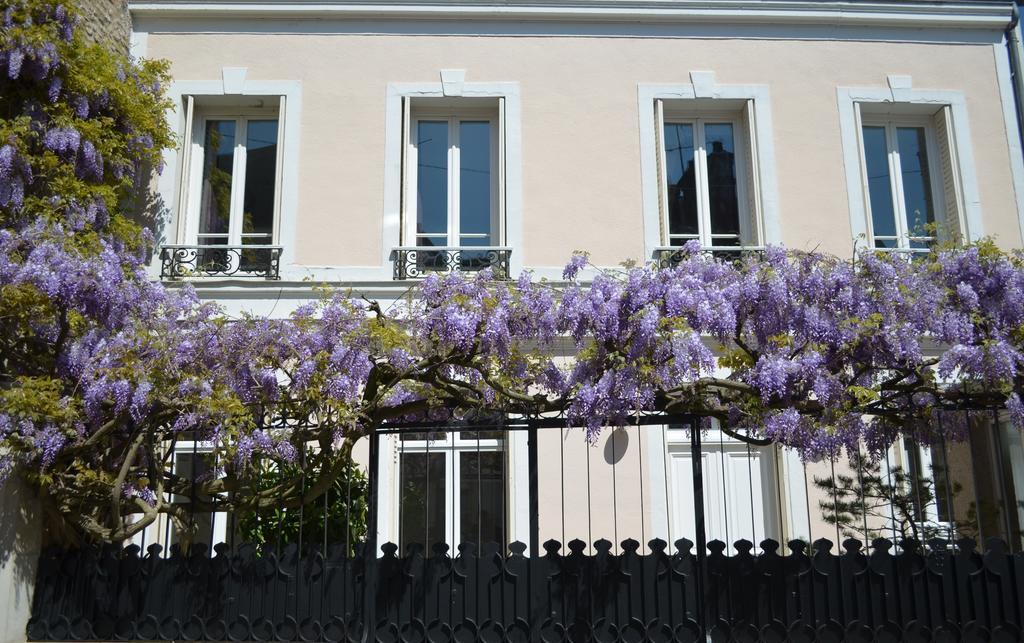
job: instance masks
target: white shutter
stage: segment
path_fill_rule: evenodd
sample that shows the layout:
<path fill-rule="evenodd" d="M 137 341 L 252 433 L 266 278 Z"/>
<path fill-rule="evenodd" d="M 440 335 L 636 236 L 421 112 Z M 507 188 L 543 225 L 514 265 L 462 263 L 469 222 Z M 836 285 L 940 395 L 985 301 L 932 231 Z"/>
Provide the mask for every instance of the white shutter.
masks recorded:
<path fill-rule="evenodd" d="M 194 100 L 192 94 L 184 97 L 185 122 L 181 140 L 178 184 L 177 207 L 177 227 L 176 242 L 181 243 L 187 240 L 189 234 L 187 216 L 188 212 L 189 186 L 191 179 L 190 163 L 192 152 L 194 135 L 193 130 Z"/>
<path fill-rule="evenodd" d="M 502 246 L 506 244 L 506 235 L 505 170 L 506 127 L 505 104 L 505 97 L 499 97 L 498 102 L 499 113 L 498 124 L 497 175 L 497 226 L 492 226 L 492 230 L 497 230 L 498 234 L 496 236 L 492 234 L 491 244 Z"/>
<path fill-rule="evenodd" d="M 951 117 L 951 108 L 945 105 L 933 118 L 937 142 L 937 149 L 942 182 L 942 189 L 945 211 L 938 223 L 938 238 L 942 241 L 948 241 L 952 238 L 963 237 L 963 210 L 962 190 L 959 172 L 959 163 Z"/>
<path fill-rule="evenodd" d="M 276 244 L 280 242 L 282 187 L 284 167 L 283 163 L 285 142 L 285 122 L 288 116 L 287 111 L 286 97 L 282 94 L 279 98 L 277 143 L 277 151 L 275 164 L 275 195 L 272 237 L 272 243 Z"/>
<path fill-rule="evenodd" d="M 668 216 L 666 166 L 664 139 L 664 107 L 662 99 L 656 99 L 654 107 L 655 111 L 655 140 L 657 175 L 657 183 L 660 239 L 662 245 L 669 245 Z"/>
<path fill-rule="evenodd" d="M 416 240 L 414 234 L 414 224 L 410 222 L 409 203 L 409 191 L 411 178 L 409 162 L 411 131 L 411 99 L 407 96 L 402 96 L 402 146 L 401 155 L 402 163 L 401 168 L 400 213 L 401 245 L 416 245 Z"/>
<path fill-rule="evenodd" d="M 758 159 L 757 134 L 753 100 L 747 100 L 743 114 L 742 123 L 743 132 L 739 138 L 745 145 L 743 152 L 745 167 L 736 170 L 746 172 L 745 191 L 746 189 L 747 216 L 740 219 L 740 225 L 741 243 L 745 245 L 759 245 L 762 239 L 761 228 L 761 201 L 760 178 Z"/>
<path fill-rule="evenodd" d="M 864 227 L 866 234 L 863 243 L 869 247 L 873 247 L 873 235 L 870 192 L 866 166 L 866 152 L 864 143 L 862 115 L 860 103 L 854 101 L 853 106 L 854 115 L 855 137 L 858 153 L 859 173 L 861 180 L 861 193 L 864 206 L 863 210 L 865 218 Z M 862 240 L 854 239 L 855 247 Z"/>

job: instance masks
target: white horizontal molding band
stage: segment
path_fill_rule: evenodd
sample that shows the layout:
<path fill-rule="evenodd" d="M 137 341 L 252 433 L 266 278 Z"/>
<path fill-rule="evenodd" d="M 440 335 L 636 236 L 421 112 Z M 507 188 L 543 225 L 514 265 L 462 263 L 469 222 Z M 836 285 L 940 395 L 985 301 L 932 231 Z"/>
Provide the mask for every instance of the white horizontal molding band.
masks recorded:
<path fill-rule="evenodd" d="M 367 18 L 394 18 L 520 20 L 657 21 L 755 23 L 794 22 L 814 24 L 830 24 L 883 26 L 912 23 L 918 26 L 949 26 L 1003 28 L 1010 20 L 1010 9 L 1005 2 L 946 3 L 932 2 L 875 2 L 779 0 L 588 0 L 548 2 L 541 0 L 509 2 L 480 2 L 399 0 L 391 3 L 367 2 L 356 0 L 332 0 L 297 2 L 269 1 L 265 2 L 233 1 L 198 2 L 191 0 L 157 0 L 146 2 L 129 2 L 129 10 L 136 16 L 173 15 L 220 15 L 229 14 Z"/>

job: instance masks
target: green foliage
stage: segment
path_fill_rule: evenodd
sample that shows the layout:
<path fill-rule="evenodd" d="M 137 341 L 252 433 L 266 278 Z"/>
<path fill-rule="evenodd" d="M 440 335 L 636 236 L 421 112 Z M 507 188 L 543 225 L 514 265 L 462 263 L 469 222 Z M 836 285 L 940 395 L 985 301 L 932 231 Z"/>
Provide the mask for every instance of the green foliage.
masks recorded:
<path fill-rule="evenodd" d="M 284 509 L 274 506 L 264 509 L 242 509 L 236 513 L 238 536 L 245 542 L 273 545 L 293 543 L 326 543 L 330 546 L 344 544 L 351 547 L 350 554 L 354 553 L 355 544 L 362 541 L 366 534 L 368 491 L 368 479 L 355 462 L 348 460 L 327 491 L 317 501 L 294 508 Z M 319 476 L 322 465 L 300 466 L 274 463 L 262 458 L 254 463 L 253 488 L 257 491 L 267 491 L 290 481 L 298 481 L 300 485 Z"/>
<path fill-rule="evenodd" d="M 940 523 L 927 517 L 935 514 L 940 503 L 944 505 L 954 502 L 962 491 L 962 485 L 954 480 L 938 466 L 933 466 L 933 476 L 916 474 L 898 466 L 883 466 L 882 462 L 854 453 L 849 461 L 850 474 L 841 473 L 823 478 L 815 476 L 813 482 L 815 487 L 824 493 L 825 498 L 818 502 L 822 518 L 826 523 L 837 526 L 844 537 L 855 537 L 867 542 L 877 538 L 915 539 L 923 543 L 935 538 L 971 536 L 977 531 L 973 502 L 969 516 L 952 524 Z"/>

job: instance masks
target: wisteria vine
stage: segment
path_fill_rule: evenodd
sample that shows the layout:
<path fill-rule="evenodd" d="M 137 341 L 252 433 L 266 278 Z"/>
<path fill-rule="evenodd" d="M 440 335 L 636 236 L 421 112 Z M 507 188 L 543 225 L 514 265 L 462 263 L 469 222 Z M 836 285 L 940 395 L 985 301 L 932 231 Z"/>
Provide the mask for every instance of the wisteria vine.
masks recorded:
<path fill-rule="evenodd" d="M 4 10 L 0 46 L 0 477 L 16 473 L 33 485 L 73 536 L 123 541 L 163 514 L 184 522 L 183 508 L 167 500 L 193 484 L 174 475 L 168 459 L 176 439 L 200 439 L 213 445 L 216 470 L 200 483 L 199 502 L 218 493 L 223 508 L 291 507 L 316 500 L 348 464 L 353 441 L 390 422 L 465 420 L 486 417 L 560 415 L 594 439 L 604 427 L 628 424 L 640 413 L 659 411 L 710 418 L 745 440 L 791 446 L 808 458 L 830 457 L 862 445 L 879 454 L 899 436 L 963 438 L 969 427 L 961 411 L 1004 408 L 1017 426 L 1024 426 L 1024 405 L 1020 400 L 1024 315 L 1024 260 L 985 242 L 914 257 L 865 251 L 853 261 L 774 248 L 736 263 L 715 260 L 689 245 L 672 266 L 598 270 L 581 253 L 571 257 L 561 282 L 541 282 L 525 271 L 514 281 L 497 280 L 491 273 L 430 275 L 415 287 L 415 296 L 388 306 L 330 290 L 281 320 L 251 316 L 234 320 L 187 288 L 166 288 L 147 277 L 151 238 L 136 221 L 145 215 L 147 179 L 172 141 L 164 119 L 164 65 L 125 59 L 78 40 L 73 11 L 46 0 L 18 0 Z M 311 474 L 269 488 L 254 482 L 257 461 L 299 466 Z"/>

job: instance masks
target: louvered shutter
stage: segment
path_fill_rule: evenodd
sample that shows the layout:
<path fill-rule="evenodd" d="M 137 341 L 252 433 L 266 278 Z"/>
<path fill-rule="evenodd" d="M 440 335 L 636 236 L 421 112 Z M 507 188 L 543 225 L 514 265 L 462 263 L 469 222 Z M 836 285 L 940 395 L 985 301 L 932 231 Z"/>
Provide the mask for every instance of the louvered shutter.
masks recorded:
<path fill-rule="evenodd" d="M 506 226 L 505 171 L 506 128 L 505 97 L 499 97 L 498 102 L 499 113 L 498 128 L 497 170 L 498 174 L 498 206 L 497 210 L 498 220 L 494 226 L 492 223 L 492 233 L 489 245 L 503 246 L 507 243 Z"/>
<path fill-rule="evenodd" d="M 189 95 L 184 97 L 184 128 L 181 139 L 177 203 L 177 237 L 175 241 L 179 243 L 187 241 L 188 237 L 191 233 L 189 229 L 187 216 L 188 210 L 189 188 L 191 177 L 190 165 L 193 146 L 193 135 L 194 97 Z"/>
<path fill-rule="evenodd" d="M 742 245 L 760 245 L 762 236 L 761 231 L 761 202 L 760 179 L 758 163 L 757 131 L 753 100 L 747 100 L 744 109 L 742 119 L 742 135 L 739 137 L 743 145 L 744 168 L 737 168 L 738 171 L 746 171 L 746 216 L 741 218 L 740 223 L 741 241 Z"/>
<path fill-rule="evenodd" d="M 280 243 L 281 212 L 282 188 L 283 183 L 282 178 L 284 166 L 285 130 L 285 123 L 288 116 L 286 98 L 283 94 L 279 99 L 277 145 L 275 180 L 275 196 L 272 237 L 272 243 L 276 244 Z"/>
<path fill-rule="evenodd" d="M 409 185 L 411 180 L 409 162 L 409 154 L 411 135 L 411 99 L 407 96 L 402 96 L 402 134 L 401 167 L 400 214 L 401 245 L 416 245 L 417 241 L 414 235 L 414 223 L 410 222 L 409 217 L 416 215 L 409 213 Z"/>
<path fill-rule="evenodd" d="M 963 225 L 963 205 L 961 181 L 959 174 L 959 163 L 952 123 L 950 106 L 945 106 L 932 117 L 936 134 L 938 156 L 941 174 L 944 212 L 937 226 L 940 242 L 960 239 L 964 236 Z"/>
<path fill-rule="evenodd" d="M 662 99 L 657 99 L 654 106 L 655 112 L 655 133 L 656 167 L 659 221 L 660 241 L 662 245 L 669 245 L 668 214 L 668 206 L 666 202 L 666 177 L 664 135 L 664 107 Z"/>

